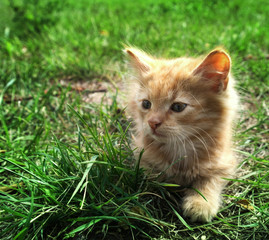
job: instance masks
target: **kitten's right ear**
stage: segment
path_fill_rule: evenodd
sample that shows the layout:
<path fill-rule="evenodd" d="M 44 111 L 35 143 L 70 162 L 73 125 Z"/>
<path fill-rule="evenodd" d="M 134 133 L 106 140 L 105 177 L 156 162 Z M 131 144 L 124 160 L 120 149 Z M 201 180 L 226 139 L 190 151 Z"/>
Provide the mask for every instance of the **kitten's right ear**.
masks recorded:
<path fill-rule="evenodd" d="M 227 86 L 229 79 L 229 75 L 231 64 L 231 60 L 229 56 L 224 50 L 220 49 L 215 49 L 207 55 L 207 56 L 202 62 L 193 72 L 194 75 L 199 75 L 205 80 L 207 80 L 208 84 L 211 85 L 212 89 L 216 92 L 223 91 L 227 88 Z"/>
<path fill-rule="evenodd" d="M 133 67 L 137 70 L 142 74 L 148 73 L 151 69 L 151 65 L 152 59 L 145 53 L 135 48 L 131 48 L 127 47 L 128 48 L 125 48 L 124 52 L 128 54 L 130 58 L 130 61 Z"/>

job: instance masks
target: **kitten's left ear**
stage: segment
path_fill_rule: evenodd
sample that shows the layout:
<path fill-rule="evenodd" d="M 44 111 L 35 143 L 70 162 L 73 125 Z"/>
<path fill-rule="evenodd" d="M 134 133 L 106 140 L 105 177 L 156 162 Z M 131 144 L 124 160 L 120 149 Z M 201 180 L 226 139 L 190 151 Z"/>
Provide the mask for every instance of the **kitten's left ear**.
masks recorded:
<path fill-rule="evenodd" d="M 142 74 L 148 73 L 151 69 L 152 58 L 144 52 L 138 49 L 134 48 L 127 47 L 124 51 L 126 53 L 130 56 L 130 61 L 132 65 L 135 69 L 136 70 Z"/>
<path fill-rule="evenodd" d="M 194 69 L 193 74 L 201 76 L 204 80 L 210 81 L 209 84 L 212 88 L 213 91 L 217 92 L 224 91 L 226 90 L 229 78 L 230 67 L 231 65 L 231 60 L 229 56 L 224 50 L 220 49 L 215 49 L 217 50 L 214 50 L 210 53 L 208 55 L 196 69 Z"/>

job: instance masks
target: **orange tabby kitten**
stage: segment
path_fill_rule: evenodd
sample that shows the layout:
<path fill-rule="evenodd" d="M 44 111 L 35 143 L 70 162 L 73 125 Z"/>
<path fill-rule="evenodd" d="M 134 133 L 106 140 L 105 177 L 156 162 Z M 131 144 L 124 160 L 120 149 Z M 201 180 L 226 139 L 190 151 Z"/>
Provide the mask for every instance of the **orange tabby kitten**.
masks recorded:
<path fill-rule="evenodd" d="M 184 215 L 190 217 L 192 221 L 210 221 L 216 214 L 221 204 L 221 192 L 227 182 L 223 179 L 232 176 L 237 165 L 231 149 L 232 122 L 234 118 L 237 101 L 237 95 L 233 86 L 233 80 L 230 74 L 231 60 L 227 53 L 221 49 L 212 50 L 204 59 L 197 58 L 157 59 L 135 48 L 126 48 L 125 52 L 129 55 L 131 63 L 136 73 L 131 91 L 129 107 L 129 111 L 135 122 L 135 130 L 134 143 L 137 148 L 137 155 L 143 148 L 144 150 L 141 160 L 141 166 L 149 170 L 153 173 L 163 173 L 165 180 L 185 186 L 192 187 L 200 191 L 206 200 L 194 190 L 188 188 L 184 197 L 182 206 Z"/>

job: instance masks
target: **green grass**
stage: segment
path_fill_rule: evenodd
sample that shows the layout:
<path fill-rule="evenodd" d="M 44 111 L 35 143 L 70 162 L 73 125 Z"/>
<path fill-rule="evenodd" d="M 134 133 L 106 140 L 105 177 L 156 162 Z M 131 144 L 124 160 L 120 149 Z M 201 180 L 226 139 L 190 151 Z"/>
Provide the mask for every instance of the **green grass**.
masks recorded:
<path fill-rule="evenodd" d="M 35 5 L 33 0 L 2 0 L 0 6 L 0 239 L 206 239 L 267 239 L 269 235 L 268 112 L 269 60 L 269 36 L 267 15 L 269 8 L 267 1 L 248 0 L 244 1 L 189 1 L 143 0 L 134 1 L 112 0 L 68 0 L 63 2 L 47 0 Z M 126 79 L 127 69 L 122 51 L 122 42 L 135 45 L 157 56 L 174 57 L 183 55 L 194 56 L 207 53 L 216 46 L 223 46 L 230 52 L 233 62 L 233 73 L 237 81 L 237 88 L 241 96 L 241 108 L 235 132 L 236 150 L 240 161 L 237 178 L 231 180 L 223 195 L 224 206 L 210 224 L 193 224 L 182 218 L 179 203 L 181 198 L 177 188 L 161 184 L 146 178 L 134 161 L 130 138 L 130 123 L 125 114 L 120 90 L 116 93 L 107 93 L 100 104 L 84 100 L 88 90 L 75 91 L 74 83 L 111 82 L 119 85 Z M 249 205 L 249 209 L 245 208 L 242 203 Z M 67 84 L 62 84 L 63 79 Z"/>

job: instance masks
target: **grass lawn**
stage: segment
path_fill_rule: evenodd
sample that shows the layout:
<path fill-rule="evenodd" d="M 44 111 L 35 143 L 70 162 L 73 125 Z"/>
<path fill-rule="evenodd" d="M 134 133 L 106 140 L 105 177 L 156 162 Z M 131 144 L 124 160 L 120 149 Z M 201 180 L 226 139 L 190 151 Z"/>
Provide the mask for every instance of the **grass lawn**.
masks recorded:
<path fill-rule="evenodd" d="M 170 0 L 68 0 L 64 1 L 50 0 L 39 1 L 31 0 L 0 0 L 0 239 L 160 239 L 269 239 L 269 186 L 268 131 L 269 61 L 268 1 L 259 0 L 209 1 L 204 0 L 182 1 Z M 146 178 L 134 161 L 130 138 L 130 122 L 124 111 L 123 83 L 128 77 L 126 60 L 122 53 L 123 43 L 135 45 L 157 56 L 172 57 L 185 56 L 196 56 L 207 53 L 217 46 L 224 46 L 231 55 L 233 62 L 233 72 L 241 98 L 241 107 L 234 133 L 235 147 L 240 162 L 237 176 L 231 180 L 223 193 L 223 206 L 211 223 L 191 223 L 183 217 L 179 206 L 180 196 L 178 189 Z"/>

